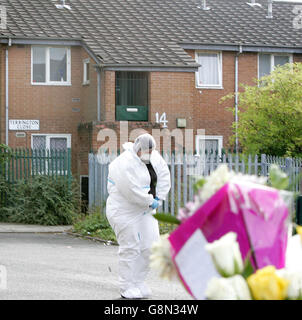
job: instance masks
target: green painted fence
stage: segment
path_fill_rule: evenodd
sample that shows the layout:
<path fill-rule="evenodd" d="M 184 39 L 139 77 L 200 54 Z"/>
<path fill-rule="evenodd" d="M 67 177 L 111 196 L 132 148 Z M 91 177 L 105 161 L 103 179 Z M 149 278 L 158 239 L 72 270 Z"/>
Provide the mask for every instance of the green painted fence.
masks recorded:
<path fill-rule="evenodd" d="M 11 152 L 3 148 L 0 148 L 0 158 L 8 158 L 5 164 L 0 165 L 0 175 L 4 176 L 8 182 L 12 182 L 13 183 L 21 179 L 27 179 L 33 176 L 40 175 L 46 175 L 54 179 L 55 179 L 59 176 L 65 178 L 70 186 L 71 178 L 71 149 L 64 150 L 48 149 L 11 149 Z"/>

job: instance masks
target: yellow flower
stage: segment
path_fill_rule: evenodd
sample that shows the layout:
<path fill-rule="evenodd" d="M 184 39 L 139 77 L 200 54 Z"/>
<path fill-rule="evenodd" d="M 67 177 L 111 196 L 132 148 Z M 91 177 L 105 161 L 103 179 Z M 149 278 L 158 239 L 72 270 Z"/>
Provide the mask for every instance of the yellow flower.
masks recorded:
<path fill-rule="evenodd" d="M 296 229 L 297 233 L 300 235 L 301 239 L 302 242 L 302 226 L 297 226 Z"/>
<path fill-rule="evenodd" d="M 255 300 L 283 300 L 286 298 L 288 285 L 289 285 L 289 281 L 284 279 L 280 277 L 276 274 L 276 270 L 274 266 L 267 266 L 257 271 L 249 277 L 247 279 L 248 284 L 251 290 L 253 296 Z"/>

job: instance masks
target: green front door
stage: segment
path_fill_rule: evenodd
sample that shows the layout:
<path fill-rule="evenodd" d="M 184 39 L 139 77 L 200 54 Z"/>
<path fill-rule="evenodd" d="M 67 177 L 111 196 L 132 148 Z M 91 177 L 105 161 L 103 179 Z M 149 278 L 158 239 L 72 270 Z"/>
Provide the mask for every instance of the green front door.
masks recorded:
<path fill-rule="evenodd" d="M 116 72 L 116 120 L 119 121 L 123 120 L 132 121 L 148 121 L 148 73 L 144 72 Z"/>

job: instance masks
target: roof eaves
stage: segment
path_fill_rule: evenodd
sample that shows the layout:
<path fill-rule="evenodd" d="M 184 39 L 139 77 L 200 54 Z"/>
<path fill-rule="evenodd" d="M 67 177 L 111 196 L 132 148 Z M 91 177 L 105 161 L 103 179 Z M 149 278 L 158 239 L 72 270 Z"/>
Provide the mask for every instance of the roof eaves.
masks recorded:
<path fill-rule="evenodd" d="M 58 37 L 58 38 L 54 37 L 48 38 L 50 37 L 42 37 L 32 38 L 26 37 L 6 36 L 0 36 L 0 43 L 4 44 L 8 44 L 11 40 L 11 44 L 18 44 L 45 45 L 49 44 L 50 45 L 63 45 L 78 46 L 82 46 L 87 52 L 96 62 L 101 61 L 101 60 L 89 47 L 82 38 L 62 38 Z"/>
<path fill-rule="evenodd" d="M 283 52 L 302 53 L 302 46 L 293 46 L 277 45 L 273 45 L 257 43 L 253 44 L 235 43 L 219 43 L 215 42 L 209 43 L 199 42 L 201 43 L 193 42 L 177 42 L 183 49 L 204 50 L 209 49 L 213 50 L 230 51 L 238 51 L 242 46 L 242 51 L 251 52 L 262 52 L 268 50 L 276 50 L 276 52 Z"/>
<path fill-rule="evenodd" d="M 71 38 L 63 37 L 34 37 L 18 36 L 4 35 L 0 35 L 0 39 L 5 39 L 17 40 L 18 42 L 25 41 L 23 42 L 28 42 L 33 41 L 31 42 L 42 41 L 83 41 L 83 39 L 78 37 Z"/>
<path fill-rule="evenodd" d="M 181 64 L 177 65 L 173 64 L 108 64 L 104 63 L 106 64 L 99 64 L 94 67 L 99 67 L 109 71 L 153 71 L 180 72 L 196 72 L 198 71 L 198 67 L 201 65 L 197 63 L 193 63 L 189 65 Z"/>

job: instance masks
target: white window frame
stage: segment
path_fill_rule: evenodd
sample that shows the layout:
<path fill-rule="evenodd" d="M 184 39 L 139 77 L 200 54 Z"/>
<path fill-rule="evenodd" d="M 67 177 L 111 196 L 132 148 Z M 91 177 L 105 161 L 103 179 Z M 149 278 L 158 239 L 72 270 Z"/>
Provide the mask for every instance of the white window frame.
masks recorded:
<path fill-rule="evenodd" d="M 71 134 L 50 134 L 38 133 L 36 134 L 31 134 L 31 148 L 33 148 L 33 136 L 45 136 L 46 138 L 46 149 L 50 149 L 50 138 L 67 138 L 67 148 L 71 148 Z"/>
<path fill-rule="evenodd" d="M 33 137 L 36 136 L 45 136 L 46 138 L 46 146 L 45 150 L 50 150 L 50 138 L 67 138 L 67 148 L 71 148 L 71 134 L 50 134 L 38 133 L 36 134 L 31 134 L 31 149 L 33 149 Z M 46 169 L 45 167 L 46 172 L 48 172 L 47 161 L 46 163 Z M 39 174 L 44 174 L 44 172 L 39 172 Z M 65 174 L 67 174 L 67 170 L 66 169 Z"/>
<path fill-rule="evenodd" d="M 275 56 L 285 56 L 289 57 L 289 63 L 293 63 L 293 54 L 289 53 L 277 53 L 265 52 L 261 52 L 259 53 L 258 54 L 257 62 L 257 66 L 258 72 L 257 73 L 258 81 L 260 78 L 260 64 L 259 59 L 260 61 L 260 55 L 265 54 L 270 55 L 270 74 L 275 68 L 274 62 Z"/>
<path fill-rule="evenodd" d="M 221 156 L 221 152 L 223 147 L 223 136 L 219 135 L 196 135 L 195 137 L 196 155 L 199 156 L 201 155 L 201 151 L 199 146 L 199 142 L 201 139 L 204 140 L 217 140 L 218 142 L 218 155 Z"/>
<path fill-rule="evenodd" d="M 62 46 L 50 46 L 34 45 L 36 46 L 31 46 L 31 84 L 35 86 L 40 86 L 38 85 L 47 86 L 71 86 L 71 51 L 70 47 Z M 67 81 L 50 81 L 50 48 L 63 48 L 67 49 Z M 46 48 L 46 82 L 33 82 L 33 48 L 35 47 Z"/>
<path fill-rule="evenodd" d="M 218 64 L 219 64 L 218 68 L 219 84 L 217 85 L 201 85 L 199 79 L 199 71 L 198 71 L 194 74 L 196 74 L 195 80 L 196 78 L 196 88 L 205 89 L 223 89 L 223 66 L 222 51 L 204 51 L 196 50 L 195 53 L 195 60 L 198 64 L 198 55 L 201 54 L 217 54 L 218 56 Z"/>
<path fill-rule="evenodd" d="M 83 61 L 83 85 L 89 85 L 90 83 L 90 79 L 87 79 L 87 68 L 89 63 L 90 65 L 90 60 L 89 58 L 84 60 Z M 90 76 L 90 73 L 89 74 Z"/>

